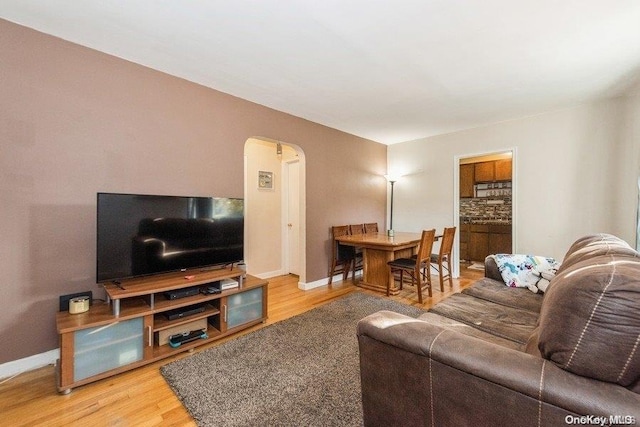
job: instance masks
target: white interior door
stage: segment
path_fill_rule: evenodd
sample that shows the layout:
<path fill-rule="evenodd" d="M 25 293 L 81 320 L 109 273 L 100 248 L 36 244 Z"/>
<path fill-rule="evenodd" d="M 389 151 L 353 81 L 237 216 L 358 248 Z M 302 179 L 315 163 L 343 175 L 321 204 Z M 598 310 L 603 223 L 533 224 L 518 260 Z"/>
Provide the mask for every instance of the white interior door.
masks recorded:
<path fill-rule="evenodd" d="M 299 161 L 294 161 L 285 163 L 287 185 L 286 198 L 287 196 L 286 211 L 286 236 L 285 243 L 287 246 L 286 251 L 286 265 L 288 273 L 300 275 L 300 248 L 299 244 L 300 222 L 300 165 Z"/>

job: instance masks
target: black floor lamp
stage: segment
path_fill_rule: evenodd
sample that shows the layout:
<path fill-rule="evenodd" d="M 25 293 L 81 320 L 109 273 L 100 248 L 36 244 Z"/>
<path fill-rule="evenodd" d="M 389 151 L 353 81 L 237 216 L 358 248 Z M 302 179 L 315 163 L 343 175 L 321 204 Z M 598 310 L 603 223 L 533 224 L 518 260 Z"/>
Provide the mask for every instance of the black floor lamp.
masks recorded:
<path fill-rule="evenodd" d="M 393 213 L 394 191 L 394 185 L 397 180 L 398 177 L 390 175 L 385 175 L 385 177 L 390 184 L 391 185 L 390 198 L 390 217 L 389 228 L 387 232 L 388 236 L 392 236 L 394 235 L 393 226 Z"/>

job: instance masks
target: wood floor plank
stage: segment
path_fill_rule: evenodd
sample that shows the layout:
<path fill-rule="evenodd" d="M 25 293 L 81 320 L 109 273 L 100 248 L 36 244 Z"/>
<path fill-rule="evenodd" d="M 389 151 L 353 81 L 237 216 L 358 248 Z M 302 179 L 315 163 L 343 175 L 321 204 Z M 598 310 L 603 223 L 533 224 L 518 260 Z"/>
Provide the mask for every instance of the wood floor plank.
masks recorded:
<path fill-rule="evenodd" d="M 225 338 L 197 349 L 192 353 L 185 353 L 109 378 L 77 388 L 67 395 L 57 394 L 54 367 L 50 366 L 24 373 L 0 383 L 0 402 L 1 424 L 15 426 L 194 426 L 196 424 L 160 374 L 159 368 L 163 365 L 220 344 L 235 337 L 302 313 L 353 292 L 360 292 L 383 297 L 381 293 L 362 289 L 352 284 L 351 279 L 306 291 L 298 289 L 298 276 L 287 275 L 269 279 L 268 320 L 232 337 Z M 464 269 L 462 277 L 454 280 L 453 287 L 446 286 L 444 292 L 440 292 L 436 277 L 432 298 L 425 298 L 424 304 L 418 304 L 415 288 L 407 285 L 398 295 L 389 298 L 396 301 L 427 309 L 448 296 L 468 286 L 484 274 L 480 271 Z"/>

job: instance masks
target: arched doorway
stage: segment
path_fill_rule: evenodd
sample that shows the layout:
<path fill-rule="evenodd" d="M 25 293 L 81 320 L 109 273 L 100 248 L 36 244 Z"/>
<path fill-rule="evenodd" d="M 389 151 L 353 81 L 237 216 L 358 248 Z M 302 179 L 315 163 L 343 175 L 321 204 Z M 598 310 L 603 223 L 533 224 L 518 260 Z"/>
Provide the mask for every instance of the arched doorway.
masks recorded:
<path fill-rule="evenodd" d="M 304 154 L 298 146 L 262 137 L 256 137 L 247 139 L 245 147 L 245 259 L 249 273 L 262 278 L 267 278 L 290 273 L 299 275 L 299 284 L 305 283 L 306 274 L 305 243 L 306 230 L 305 223 L 305 163 Z"/>

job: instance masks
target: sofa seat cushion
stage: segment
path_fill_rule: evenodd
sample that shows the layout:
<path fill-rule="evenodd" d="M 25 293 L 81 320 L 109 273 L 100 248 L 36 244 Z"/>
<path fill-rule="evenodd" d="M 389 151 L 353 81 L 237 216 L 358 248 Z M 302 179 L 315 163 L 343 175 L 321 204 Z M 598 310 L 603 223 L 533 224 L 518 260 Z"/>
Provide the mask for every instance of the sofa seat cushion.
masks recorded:
<path fill-rule="evenodd" d="M 524 346 L 535 328 L 538 314 L 530 311 L 510 307 L 464 294 L 459 293 L 451 296 L 436 305 L 428 311 L 460 322 L 499 337 L 515 342 Z"/>
<path fill-rule="evenodd" d="M 544 298 L 540 314 L 537 347 L 543 357 L 556 363 L 559 367 L 576 374 L 637 389 L 640 383 L 640 260 L 635 256 L 609 254 L 595 256 L 573 264 L 555 277 Z"/>
<path fill-rule="evenodd" d="M 483 278 L 474 283 L 473 285 L 461 291 L 464 294 L 509 307 L 526 310 L 535 313 L 539 313 L 544 295 L 533 293 L 525 288 L 513 288 L 507 286 L 502 282 L 487 278 Z"/>
<path fill-rule="evenodd" d="M 463 323 L 431 312 L 427 312 L 419 316 L 418 319 L 439 327 L 477 338 L 508 348 L 520 351 L 524 349 L 523 345 L 516 342 L 493 335 L 489 333 Z"/>

